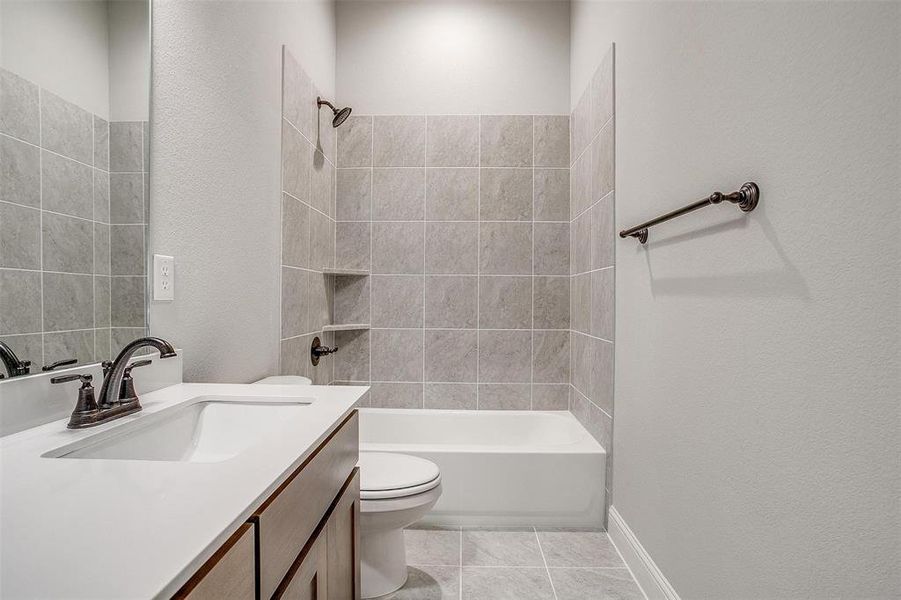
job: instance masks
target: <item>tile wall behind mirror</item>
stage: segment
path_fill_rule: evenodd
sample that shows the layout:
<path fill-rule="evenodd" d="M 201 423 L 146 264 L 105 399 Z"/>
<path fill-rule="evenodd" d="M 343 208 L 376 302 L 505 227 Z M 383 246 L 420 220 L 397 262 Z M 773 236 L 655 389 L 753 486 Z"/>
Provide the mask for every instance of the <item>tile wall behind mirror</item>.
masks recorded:
<path fill-rule="evenodd" d="M 80 365 L 109 359 L 125 343 L 144 334 L 147 327 L 147 259 L 149 136 L 150 5 L 148 0 L 0 0 L 0 340 L 23 361 L 31 361 L 31 374 L 56 361 L 75 358 Z M 0 376 L 9 377 L 8 368 L 0 361 Z"/>

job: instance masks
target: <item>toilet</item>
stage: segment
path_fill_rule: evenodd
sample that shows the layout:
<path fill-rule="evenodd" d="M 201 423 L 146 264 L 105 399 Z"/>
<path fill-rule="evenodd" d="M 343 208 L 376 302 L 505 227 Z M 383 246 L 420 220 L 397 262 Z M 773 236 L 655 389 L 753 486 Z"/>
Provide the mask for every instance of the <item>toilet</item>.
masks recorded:
<path fill-rule="evenodd" d="M 426 459 L 405 454 L 361 451 L 359 457 L 360 476 L 361 548 L 361 598 L 373 598 L 391 593 L 401 588 L 407 580 L 407 568 L 404 535 L 404 528 L 420 520 L 435 505 L 442 493 L 440 471 L 436 464 Z M 301 376 L 274 376 L 258 380 L 256 384 L 285 385 L 310 385 L 312 380 Z"/>
<path fill-rule="evenodd" d="M 363 598 L 373 598 L 394 592 L 406 584 L 407 568 L 404 537 L 404 528 L 420 520 L 436 503 L 442 493 L 439 467 L 429 460 L 404 454 L 377 452 L 361 452 L 359 461 L 361 480 L 361 583 Z"/>

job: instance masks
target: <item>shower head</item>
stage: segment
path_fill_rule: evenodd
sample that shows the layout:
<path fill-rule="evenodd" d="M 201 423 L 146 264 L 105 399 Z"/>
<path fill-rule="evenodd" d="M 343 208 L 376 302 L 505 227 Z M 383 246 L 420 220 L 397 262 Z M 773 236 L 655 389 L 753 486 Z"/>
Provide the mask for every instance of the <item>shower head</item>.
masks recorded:
<path fill-rule="evenodd" d="M 333 114 L 332 126 L 335 128 L 339 127 L 350 115 L 353 110 L 349 107 L 338 109 L 330 102 L 317 97 L 317 105 L 320 109 L 322 105 L 326 105 L 332 110 Z"/>

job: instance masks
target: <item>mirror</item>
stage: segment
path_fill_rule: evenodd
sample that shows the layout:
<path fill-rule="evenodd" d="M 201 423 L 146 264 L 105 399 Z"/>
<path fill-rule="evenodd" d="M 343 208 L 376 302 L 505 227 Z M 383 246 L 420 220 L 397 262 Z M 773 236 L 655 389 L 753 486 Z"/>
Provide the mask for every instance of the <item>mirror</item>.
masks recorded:
<path fill-rule="evenodd" d="M 127 342 L 145 334 L 147 323 L 146 278 L 147 269 L 150 49 L 150 9 L 149 0 L 0 0 L 0 343 L 0 377 L 38 373 L 62 360 L 85 364 L 106 360 Z"/>

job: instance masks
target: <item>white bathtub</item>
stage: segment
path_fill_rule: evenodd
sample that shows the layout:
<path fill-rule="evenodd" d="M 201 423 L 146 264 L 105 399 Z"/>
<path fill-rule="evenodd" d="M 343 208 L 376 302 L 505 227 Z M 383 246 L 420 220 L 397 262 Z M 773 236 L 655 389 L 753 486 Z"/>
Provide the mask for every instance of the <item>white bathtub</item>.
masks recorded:
<path fill-rule="evenodd" d="M 474 526 L 483 525 L 601 526 L 604 507 L 605 451 L 569 412 L 509 411 L 467 411 L 400 409 L 360 409 L 360 435 L 361 451 L 399 452 L 423 457 L 435 462 L 441 470 L 443 495 L 425 521 L 433 524 Z"/>

